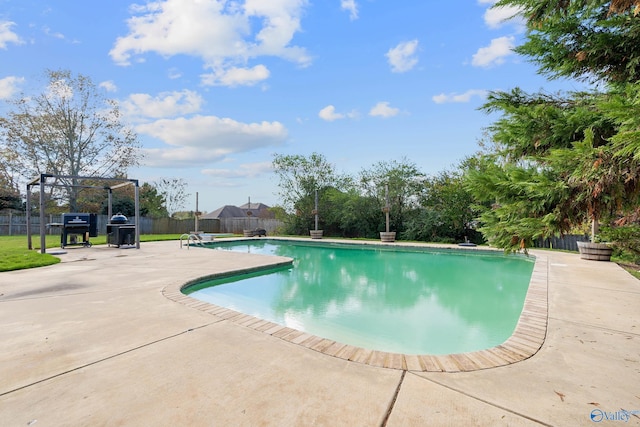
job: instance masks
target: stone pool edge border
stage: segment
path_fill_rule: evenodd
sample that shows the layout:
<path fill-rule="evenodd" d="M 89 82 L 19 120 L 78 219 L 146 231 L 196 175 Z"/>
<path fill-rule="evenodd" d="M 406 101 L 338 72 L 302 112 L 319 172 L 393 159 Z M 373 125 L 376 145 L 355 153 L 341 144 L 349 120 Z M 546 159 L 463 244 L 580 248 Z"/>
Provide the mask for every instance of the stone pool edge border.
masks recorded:
<path fill-rule="evenodd" d="M 528 359 L 538 352 L 546 339 L 548 320 L 548 259 L 539 254 L 535 259 L 531 278 L 520 317 L 513 334 L 503 344 L 487 349 L 478 351 L 445 355 L 411 355 L 366 349 L 330 340 L 226 308 L 192 298 L 182 293 L 183 289 L 201 281 L 224 276 L 228 276 L 230 272 L 205 276 L 186 282 L 168 285 L 162 291 L 163 295 L 171 300 L 241 326 L 247 327 L 283 340 L 327 355 L 354 362 L 382 368 L 423 372 L 468 372 L 505 366 Z M 263 267 L 235 270 L 230 274 L 240 274 L 290 265 L 292 260 L 284 261 L 280 258 L 275 262 Z M 444 249 L 467 250 L 479 250 L 475 248 L 463 248 L 447 245 L 409 244 L 376 244 L 383 246 L 411 246 Z M 277 240 L 310 240 L 286 238 Z M 326 239 L 331 243 L 345 243 Z M 362 244 L 371 245 L 371 241 Z"/>

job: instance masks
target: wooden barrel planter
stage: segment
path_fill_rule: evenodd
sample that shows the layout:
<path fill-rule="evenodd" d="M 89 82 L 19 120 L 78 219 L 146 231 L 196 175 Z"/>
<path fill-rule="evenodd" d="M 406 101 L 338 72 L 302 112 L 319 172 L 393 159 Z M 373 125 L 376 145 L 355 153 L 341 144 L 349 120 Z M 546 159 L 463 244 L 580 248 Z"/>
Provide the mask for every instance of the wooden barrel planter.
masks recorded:
<path fill-rule="evenodd" d="M 612 253 L 612 248 L 606 244 L 602 243 L 578 242 L 577 243 L 581 258 L 587 260 L 606 261 L 610 261 Z"/>
<path fill-rule="evenodd" d="M 321 239 L 323 235 L 323 230 L 310 230 L 310 235 L 312 239 Z"/>
<path fill-rule="evenodd" d="M 396 232 L 380 232 L 380 238 L 382 242 L 394 242 L 396 237 Z"/>
<path fill-rule="evenodd" d="M 252 230 L 248 230 L 244 229 L 243 232 L 244 237 L 254 237 L 254 231 Z"/>

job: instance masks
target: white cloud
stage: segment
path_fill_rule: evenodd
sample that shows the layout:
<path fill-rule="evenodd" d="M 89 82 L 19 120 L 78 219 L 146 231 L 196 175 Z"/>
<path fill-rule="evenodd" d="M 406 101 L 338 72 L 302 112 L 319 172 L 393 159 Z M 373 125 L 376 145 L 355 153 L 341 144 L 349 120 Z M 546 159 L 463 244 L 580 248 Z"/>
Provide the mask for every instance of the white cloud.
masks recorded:
<path fill-rule="evenodd" d="M 390 107 L 389 102 L 379 102 L 370 110 L 369 115 L 373 116 L 386 118 L 395 116 L 399 113 L 399 109 L 397 108 Z"/>
<path fill-rule="evenodd" d="M 385 55 L 388 59 L 388 61 L 392 68 L 392 72 L 402 73 L 410 70 L 417 64 L 418 60 L 415 56 L 418 46 L 418 40 L 416 39 L 409 41 L 400 43 L 395 47 L 389 50 Z"/>
<path fill-rule="evenodd" d="M 305 66 L 311 62 L 304 48 L 290 45 L 294 35 L 300 30 L 300 20 L 307 0 L 247 0 L 243 2 L 163 0 L 158 0 L 130 8 L 133 15 L 128 21 L 129 34 L 117 39 L 110 53 L 113 60 L 120 65 L 129 65 L 133 57 L 153 52 L 165 57 L 183 54 L 201 58 L 205 69 L 210 69 L 215 77 L 226 76 L 228 79 L 213 78 L 208 74 L 204 75 L 206 84 L 223 84 L 227 81 L 233 84 L 255 84 L 256 80 L 265 78 L 266 67 L 261 65 L 251 68 L 246 65 L 250 60 L 263 56 L 279 57 Z M 244 69 L 245 75 L 237 76 Z"/>
<path fill-rule="evenodd" d="M 358 19 L 358 8 L 357 4 L 355 0 L 341 0 L 341 9 L 345 10 L 350 12 L 350 19 L 353 20 Z"/>
<path fill-rule="evenodd" d="M 4 78 L 0 79 L 0 99 L 8 99 L 14 96 L 14 95 L 18 90 L 18 86 L 26 80 L 22 77 L 9 76 Z"/>
<path fill-rule="evenodd" d="M 104 88 L 107 92 L 115 92 L 117 91 L 117 87 L 113 81 L 109 80 L 110 81 L 105 81 L 100 83 L 99 86 L 100 87 Z"/>
<path fill-rule="evenodd" d="M 18 35 L 10 29 L 16 24 L 14 22 L 6 21 L 0 21 L 0 49 L 6 49 L 8 43 L 22 44 L 22 42 Z"/>
<path fill-rule="evenodd" d="M 522 9 L 514 6 L 507 6 L 509 7 L 488 8 L 484 15 L 485 24 L 490 28 L 495 29 L 502 27 L 505 23 L 512 23 L 521 28 L 524 27 L 524 22 L 522 17 L 520 14 Z"/>
<path fill-rule="evenodd" d="M 154 97 L 148 94 L 141 93 L 131 94 L 126 100 L 121 103 L 122 110 L 127 116 L 132 117 L 161 118 L 174 117 L 178 115 L 191 114 L 199 111 L 203 103 L 203 99 L 198 93 L 188 90 L 184 90 L 179 92 L 164 92 Z"/>
<path fill-rule="evenodd" d="M 446 103 L 449 97 L 449 96 L 443 93 L 442 93 L 438 95 L 434 95 L 432 98 L 433 101 L 438 104 Z"/>
<path fill-rule="evenodd" d="M 233 153 L 246 152 L 265 147 L 280 145 L 286 140 L 288 133 L 284 125 L 278 122 L 243 123 L 227 118 L 220 118 L 213 116 L 196 116 L 192 118 L 163 119 L 153 122 L 136 126 L 136 131 L 140 134 L 150 135 L 163 141 L 172 147 L 145 150 L 145 165 L 150 166 L 164 166 L 199 165 L 223 160 Z"/>
<path fill-rule="evenodd" d="M 239 165 L 237 168 L 231 169 L 205 169 L 200 172 L 203 174 L 222 179 L 235 179 L 254 178 L 273 172 L 272 162 L 256 162 L 254 163 L 248 163 Z"/>
<path fill-rule="evenodd" d="M 268 79 L 270 72 L 264 65 L 258 65 L 252 68 L 242 68 L 234 67 L 224 70 L 217 70 L 216 72 L 208 74 L 204 74 L 201 76 L 203 84 L 210 86 L 216 85 L 223 86 L 251 86 Z"/>
<path fill-rule="evenodd" d="M 65 38 L 65 36 L 61 33 L 52 31 L 50 27 L 46 26 L 42 28 L 42 30 L 44 33 L 46 35 L 50 37 L 64 40 Z"/>
<path fill-rule="evenodd" d="M 499 38 L 493 39 L 488 47 L 484 47 L 479 49 L 476 54 L 473 55 L 472 62 L 472 66 L 487 67 L 504 63 L 504 58 L 513 54 L 514 42 L 515 40 L 513 36 L 505 36 Z"/>
<path fill-rule="evenodd" d="M 355 110 L 347 113 L 337 113 L 335 108 L 333 105 L 329 105 L 320 110 L 318 116 L 326 121 L 335 121 L 335 120 L 348 118 L 355 119 L 359 117 L 359 113 Z"/>
<path fill-rule="evenodd" d="M 326 121 L 334 121 L 336 120 L 345 118 L 345 115 L 343 114 L 336 113 L 335 108 L 333 105 L 329 105 L 319 111 L 319 117 Z"/>
<path fill-rule="evenodd" d="M 470 102 L 472 97 L 476 96 L 481 98 L 485 98 L 487 94 L 486 90 L 473 89 L 461 94 L 454 93 L 446 94 L 443 93 L 432 97 L 433 101 L 438 104 L 449 103 L 466 103 Z"/>
<path fill-rule="evenodd" d="M 485 24 L 492 29 L 497 29 L 508 23 L 515 25 L 519 33 L 522 32 L 526 29 L 526 25 L 524 19 L 521 14 L 522 8 L 511 6 L 503 6 L 495 8 L 493 6 L 498 0 L 477 0 L 480 5 L 486 4 L 491 6 L 485 11 L 484 18 Z"/>
<path fill-rule="evenodd" d="M 182 77 L 182 73 L 177 69 L 174 67 L 172 67 L 172 68 L 168 70 L 168 78 L 173 80 Z"/>

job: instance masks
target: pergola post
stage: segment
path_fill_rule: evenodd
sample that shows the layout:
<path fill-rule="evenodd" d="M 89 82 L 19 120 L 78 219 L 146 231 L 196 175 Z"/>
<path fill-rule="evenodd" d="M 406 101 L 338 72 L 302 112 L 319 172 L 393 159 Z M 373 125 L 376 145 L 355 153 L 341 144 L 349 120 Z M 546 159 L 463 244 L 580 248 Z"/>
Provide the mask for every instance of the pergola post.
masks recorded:
<path fill-rule="evenodd" d="M 39 214 L 40 218 L 40 242 L 41 248 L 40 252 L 45 255 L 46 251 L 46 237 L 45 214 L 45 199 L 44 186 L 46 179 L 46 174 L 41 174 L 40 179 L 40 183 L 39 206 L 40 210 Z"/>
<path fill-rule="evenodd" d="M 140 217 L 139 194 L 139 184 L 137 179 L 134 182 L 135 188 L 134 186 L 135 192 L 134 190 L 135 198 L 135 225 L 136 225 L 135 229 L 136 249 L 140 249 Z"/>
<path fill-rule="evenodd" d="M 111 218 L 113 214 L 112 209 L 112 188 L 108 187 L 110 188 L 107 188 L 108 194 L 108 214 L 107 212 L 108 218 Z"/>
<path fill-rule="evenodd" d="M 28 249 L 31 250 L 33 249 L 31 231 L 31 183 L 27 184 L 26 197 L 27 197 L 26 202 L 26 230 L 28 238 Z"/>

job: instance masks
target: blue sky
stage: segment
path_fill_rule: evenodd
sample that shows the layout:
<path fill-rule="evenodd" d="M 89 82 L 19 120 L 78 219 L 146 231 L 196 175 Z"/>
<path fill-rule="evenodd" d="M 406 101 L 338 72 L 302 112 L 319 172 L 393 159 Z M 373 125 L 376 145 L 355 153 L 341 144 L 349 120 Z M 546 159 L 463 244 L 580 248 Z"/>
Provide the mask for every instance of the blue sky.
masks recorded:
<path fill-rule="evenodd" d="M 523 24 L 517 19 L 503 20 L 517 11 L 491 8 L 493 0 L 435 2 L 399 0 L 164 0 L 160 1 L 0 0 L 0 101 L 32 89 L 42 78 L 44 69 L 66 69 L 88 76 L 120 104 L 126 122 L 134 127 L 144 148 L 143 166 L 130 171 L 130 177 L 149 183 L 164 178 L 183 178 L 191 195 L 184 209 L 195 210 L 195 193 L 199 192 L 199 209 L 208 212 L 226 204 L 240 205 L 248 201 L 278 205 L 277 180 L 270 168 L 273 154 L 323 154 L 339 171 L 354 174 L 379 162 L 407 158 L 428 174 L 437 174 L 477 151 L 483 129 L 495 119 L 477 110 L 490 90 L 507 90 L 518 85 L 527 91 L 579 89 L 576 83 L 564 81 L 547 82 L 530 63 L 510 50 L 523 41 Z M 7 107 L 0 102 L 0 115 Z"/>

